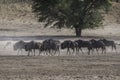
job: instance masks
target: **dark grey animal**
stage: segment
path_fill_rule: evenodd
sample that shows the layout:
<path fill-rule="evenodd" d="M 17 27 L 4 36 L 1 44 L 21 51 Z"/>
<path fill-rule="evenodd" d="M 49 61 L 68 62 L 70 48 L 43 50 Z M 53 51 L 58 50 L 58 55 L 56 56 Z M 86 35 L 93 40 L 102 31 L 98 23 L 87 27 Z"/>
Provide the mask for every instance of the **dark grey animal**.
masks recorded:
<path fill-rule="evenodd" d="M 105 53 L 106 53 L 106 49 L 105 45 L 102 41 L 93 39 L 90 40 L 91 44 L 92 42 L 92 47 L 94 50 L 95 48 L 98 54 L 98 50 L 101 49 L 102 50 L 102 54 Z"/>
<path fill-rule="evenodd" d="M 35 50 L 39 50 L 39 55 L 40 53 L 40 49 L 42 44 L 38 42 L 33 41 L 29 41 L 31 42 L 26 43 L 25 47 L 25 51 L 28 51 L 28 56 L 30 56 L 30 53 L 34 53 L 34 57 L 35 55 Z"/>
<path fill-rule="evenodd" d="M 77 40 L 74 42 L 78 43 L 78 47 L 79 49 L 77 50 L 81 50 L 82 54 L 83 52 L 82 48 L 87 48 L 88 52 L 88 54 L 89 56 L 92 49 L 92 43 L 90 41 L 86 41 L 82 40 L 78 39 L 80 40 Z"/>
<path fill-rule="evenodd" d="M 75 48 L 76 46 L 74 42 L 70 40 L 67 40 L 62 43 L 61 44 L 61 49 L 67 49 L 67 54 L 70 55 L 71 53 L 70 49 L 71 51 L 72 49 L 72 55 L 75 51 Z"/>
<path fill-rule="evenodd" d="M 44 40 L 41 47 L 41 51 L 42 51 L 47 55 L 55 55 L 57 51 L 58 52 L 59 52 L 60 55 L 60 41 L 52 39 L 46 39 L 48 40 Z"/>
<path fill-rule="evenodd" d="M 109 45 L 112 49 L 113 51 L 113 48 L 116 52 L 116 46 L 115 42 L 110 40 L 104 39 L 100 39 L 100 41 L 101 41 L 106 45 L 104 46 L 109 47 Z"/>
<path fill-rule="evenodd" d="M 78 48 L 79 44 L 75 41 L 74 42 L 75 47 L 74 45 L 76 52 L 77 56 L 79 52 L 79 46 Z M 81 50 L 82 52 L 82 49 Z"/>
<path fill-rule="evenodd" d="M 26 48 L 25 47 L 26 43 L 23 41 L 21 40 L 17 42 L 13 45 L 13 49 L 16 51 L 17 50 L 18 51 L 17 55 L 19 55 L 20 50 L 22 55 L 22 50 Z"/>
<path fill-rule="evenodd" d="M 52 45 L 52 49 L 54 52 L 54 56 L 58 51 L 58 55 L 60 55 L 60 48 L 61 42 L 58 40 L 53 40 Z"/>
<path fill-rule="evenodd" d="M 35 48 L 33 49 L 37 50 L 35 49 L 39 50 L 39 56 L 41 53 L 41 49 L 42 43 L 40 42 L 35 42 Z"/>

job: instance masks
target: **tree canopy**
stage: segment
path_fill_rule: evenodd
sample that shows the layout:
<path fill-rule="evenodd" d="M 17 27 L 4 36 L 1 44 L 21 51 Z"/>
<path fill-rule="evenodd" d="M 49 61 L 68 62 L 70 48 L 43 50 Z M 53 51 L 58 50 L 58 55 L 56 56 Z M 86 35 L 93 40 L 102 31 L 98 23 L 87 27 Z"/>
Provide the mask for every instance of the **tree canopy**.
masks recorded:
<path fill-rule="evenodd" d="M 35 12 L 40 22 L 44 22 L 46 23 L 45 26 L 50 26 L 48 25 L 54 24 L 51 26 L 59 28 L 67 27 L 70 28 L 75 28 L 76 32 L 76 36 L 81 36 L 81 31 L 82 29 L 91 28 L 99 27 L 102 23 L 103 18 L 102 14 L 103 12 L 108 10 L 108 9 L 111 4 L 110 5 L 110 0 L 33 0 L 33 12 Z"/>

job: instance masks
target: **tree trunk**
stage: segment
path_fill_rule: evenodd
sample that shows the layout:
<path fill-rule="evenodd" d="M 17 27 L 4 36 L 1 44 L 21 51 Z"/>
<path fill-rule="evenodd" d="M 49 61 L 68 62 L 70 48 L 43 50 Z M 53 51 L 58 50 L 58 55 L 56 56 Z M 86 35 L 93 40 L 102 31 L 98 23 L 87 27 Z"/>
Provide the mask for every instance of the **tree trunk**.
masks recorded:
<path fill-rule="evenodd" d="M 75 28 L 76 36 L 77 37 L 81 37 L 82 29 L 80 28 Z"/>

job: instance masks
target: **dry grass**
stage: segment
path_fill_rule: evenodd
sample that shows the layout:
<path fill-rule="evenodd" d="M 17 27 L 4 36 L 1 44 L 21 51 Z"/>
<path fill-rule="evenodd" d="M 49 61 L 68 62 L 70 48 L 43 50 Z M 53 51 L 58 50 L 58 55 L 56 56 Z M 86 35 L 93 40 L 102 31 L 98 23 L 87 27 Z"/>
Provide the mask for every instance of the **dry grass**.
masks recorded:
<path fill-rule="evenodd" d="M 16 3 L 12 4 L 13 3 L 9 4 L 0 4 L 0 23 L 2 23 L 6 22 L 7 24 L 7 22 L 16 23 L 16 22 L 24 24 L 26 22 L 30 23 L 31 22 L 35 20 L 35 18 L 32 12 L 31 7 L 32 7 L 31 4 L 25 3 Z"/>
<path fill-rule="evenodd" d="M 108 14 L 105 15 L 105 22 L 106 24 L 111 23 L 116 23 L 120 24 L 120 3 L 113 2 L 112 4 L 112 8 L 111 9 L 108 13 Z"/>

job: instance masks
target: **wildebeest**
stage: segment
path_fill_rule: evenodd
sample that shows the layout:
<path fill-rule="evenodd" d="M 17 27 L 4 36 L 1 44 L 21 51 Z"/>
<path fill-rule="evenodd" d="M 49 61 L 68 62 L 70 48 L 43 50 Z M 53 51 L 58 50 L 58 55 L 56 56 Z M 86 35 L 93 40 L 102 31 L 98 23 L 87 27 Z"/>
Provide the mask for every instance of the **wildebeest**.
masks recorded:
<path fill-rule="evenodd" d="M 15 51 L 18 50 L 18 54 L 19 56 L 19 52 L 20 50 L 22 54 L 22 50 L 26 48 L 25 47 L 26 43 L 23 41 L 21 40 L 17 42 L 13 45 L 13 48 Z"/>
<path fill-rule="evenodd" d="M 62 43 L 61 44 L 61 49 L 66 49 L 67 47 L 67 54 L 71 54 L 70 48 L 73 52 L 71 53 L 73 54 L 75 50 L 75 43 L 74 42 L 70 40 L 67 40 Z"/>
<path fill-rule="evenodd" d="M 34 53 L 34 57 L 35 55 L 35 51 L 36 49 L 39 50 L 39 55 L 40 53 L 41 43 L 39 42 L 31 41 L 25 44 L 25 50 L 28 51 L 28 56 L 29 56 L 31 52 L 32 54 L 32 50 Z"/>
<path fill-rule="evenodd" d="M 58 40 L 53 40 L 52 46 L 52 50 L 56 51 L 54 53 L 55 55 L 57 51 L 59 56 L 60 54 L 60 48 L 61 42 Z"/>
<path fill-rule="evenodd" d="M 91 49 L 92 51 L 92 43 L 88 41 L 80 40 L 81 39 L 74 41 L 78 43 L 78 47 L 81 51 L 83 54 L 82 48 L 87 48 L 88 50 L 88 54 L 89 56 Z"/>
<path fill-rule="evenodd" d="M 105 45 L 105 46 L 109 47 L 110 45 L 113 51 L 113 48 L 116 52 L 116 46 L 115 42 L 110 40 L 104 39 L 100 39 L 100 41 L 102 41 Z"/>
<path fill-rule="evenodd" d="M 76 52 L 77 55 L 79 52 L 79 47 L 77 46 L 79 46 L 78 42 L 74 41 L 74 45 Z M 83 50 L 81 49 L 80 47 L 81 51 Z M 82 53 L 83 53 L 83 52 L 82 51 Z"/>
<path fill-rule="evenodd" d="M 102 41 L 93 39 L 90 40 L 90 41 L 92 44 L 92 48 L 95 49 L 96 49 L 97 53 L 99 49 L 101 49 L 103 54 L 103 52 L 106 53 L 106 49 L 105 45 Z"/>
<path fill-rule="evenodd" d="M 46 39 L 48 40 L 44 40 L 41 46 L 41 51 L 45 52 L 46 55 L 50 54 L 48 55 L 53 55 L 53 53 L 56 54 L 56 52 L 59 52 L 60 55 L 60 48 L 59 50 L 60 46 L 60 41 L 58 40 L 50 39 Z"/>

